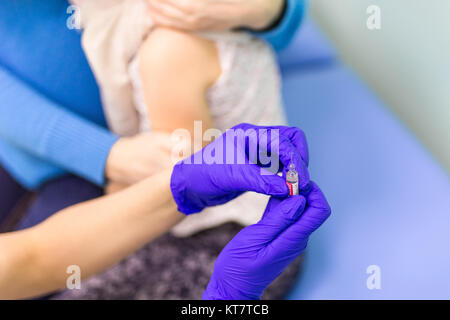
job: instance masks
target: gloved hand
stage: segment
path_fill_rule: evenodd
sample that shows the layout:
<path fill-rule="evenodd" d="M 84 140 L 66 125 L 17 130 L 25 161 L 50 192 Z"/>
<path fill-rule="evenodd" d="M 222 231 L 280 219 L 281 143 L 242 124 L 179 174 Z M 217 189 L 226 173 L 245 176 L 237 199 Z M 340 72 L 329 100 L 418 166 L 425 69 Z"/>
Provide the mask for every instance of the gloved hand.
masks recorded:
<path fill-rule="evenodd" d="M 299 128 L 283 127 L 261 127 L 248 124 L 241 124 L 227 131 L 220 137 L 203 149 L 177 164 L 174 168 L 171 180 L 171 189 L 179 211 L 185 214 L 191 214 L 199 212 L 207 207 L 223 204 L 237 197 L 247 191 L 251 191 L 279 197 L 286 197 L 289 192 L 284 178 L 272 173 L 266 167 L 270 164 L 272 170 L 278 172 L 286 172 L 291 161 L 295 164 L 299 177 L 299 189 L 305 189 L 309 183 L 309 176 L 307 165 L 309 160 L 307 142 L 304 134 Z M 269 155 L 270 163 L 264 159 L 263 155 Z"/>
<path fill-rule="evenodd" d="M 216 260 L 214 271 L 209 284 L 203 295 L 203 299 L 222 300 L 253 300 L 260 299 L 265 289 L 281 274 L 283 270 L 305 250 L 310 235 L 329 217 L 331 210 L 324 195 L 316 184 L 311 183 L 311 190 L 304 195 L 293 196 L 283 200 L 272 197 L 261 221 L 244 229 L 233 239 L 227 245 Z"/>

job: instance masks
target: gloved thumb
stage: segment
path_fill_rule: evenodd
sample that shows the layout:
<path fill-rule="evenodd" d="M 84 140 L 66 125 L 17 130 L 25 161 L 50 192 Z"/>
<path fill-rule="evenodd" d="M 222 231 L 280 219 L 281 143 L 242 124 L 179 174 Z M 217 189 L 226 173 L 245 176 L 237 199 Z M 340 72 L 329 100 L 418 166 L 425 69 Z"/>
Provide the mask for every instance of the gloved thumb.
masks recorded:
<path fill-rule="evenodd" d="M 271 241 L 275 240 L 279 235 L 297 221 L 305 209 L 306 204 L 306 200 L 304 196 L 301 195 L 297 196 L 293 196 L 285 199 L 281 199 L 273 197 L 270 199 L 262 219 L 258 224 L 263 225 L 268 239 Z"/>
<path fill-rule="evenodd" d="M 272 242 L 273 247 L 283 249 L 279 251 L 287 256 L 290 255 L 300 254 L 305 248 L 309 236 L 321 226 L 329 217 L 331 213 L 331 209 L 324 195 L 318 186 L 314 182 L 311 185 L 311 190 L 307 196 L 308 206 L 300 217 L 280 234 L 275 241 Z"/>

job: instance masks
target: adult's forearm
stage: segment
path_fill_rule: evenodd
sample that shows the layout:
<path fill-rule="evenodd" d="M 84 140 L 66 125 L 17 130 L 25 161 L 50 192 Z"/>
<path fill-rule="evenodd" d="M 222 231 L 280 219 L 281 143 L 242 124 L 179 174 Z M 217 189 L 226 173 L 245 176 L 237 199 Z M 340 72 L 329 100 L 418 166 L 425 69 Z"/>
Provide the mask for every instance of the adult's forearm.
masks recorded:
<path fill-rule="evenodd" d="M 33 155 L 57 166 L 87 179 L 99 185 L 104 183 L 104 171 L 106 160 L 113 144 L 117 141 L 117 137 L 107 130 L 64 109 L 56 103 L 49 100 L 31 88 L 4 69 L 0 68 L 0 135 L 3 139 Z"/>
<path fill-rule="evenodd" d="M 64 210 L 41 224 L 29 230 L 0 236 L 0 292 L 0 298 L 22 298 L 47 293 L 65 286 L 68 275 L 66 271 L 69 265 L 80 266 L 83 279 L 103 271 L 162 234 L 182 219 L 183 215 L 177 212 L 170 189 L 170 171 L 165 171 L 119 193 L 74 206 Z"/>

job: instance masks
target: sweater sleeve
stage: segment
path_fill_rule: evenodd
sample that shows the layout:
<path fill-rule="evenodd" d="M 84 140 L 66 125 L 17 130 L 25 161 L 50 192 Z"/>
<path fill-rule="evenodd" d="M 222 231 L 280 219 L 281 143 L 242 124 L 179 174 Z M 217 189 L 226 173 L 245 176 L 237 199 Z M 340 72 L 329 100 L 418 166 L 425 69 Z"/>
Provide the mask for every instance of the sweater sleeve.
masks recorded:
<path fill-rule="evenodd" d="M 68 111 L 40 94 L 15 77 L 6 70 L 0 67 L 0 137 L 5 141 L 25 151 L 33 156 L 67 171 L 87 179 L 99 185 L 103 185 L 105 181 L 104 172 L 105 164 L 111 148 L 118 138 L 107 130 Z"/>
<path fill-rule="evenodd" d="M 264 39 L 270 43 L 278 52 L 288 46 L 294 37 L 302 22 L 305 10 L 306 4 L 306 0 L 286 0 L 284 15 L 278 24 L 275 28 L 274 28 L 266 32 L 258 33 L 256 35 Z"/>
<path fill-rule="evenodd" d="M 35 156 L 34 156 L 19 148 L 5 141 L 0 136 L 0 163 L 3 168 L 7 170 L 10 175 L 13 176 L 16 181 L 24 187 L 30 190 L 36 189 L 45 182 L 63 175 L 67 174 L 67 172 L 60 168 Z"/>

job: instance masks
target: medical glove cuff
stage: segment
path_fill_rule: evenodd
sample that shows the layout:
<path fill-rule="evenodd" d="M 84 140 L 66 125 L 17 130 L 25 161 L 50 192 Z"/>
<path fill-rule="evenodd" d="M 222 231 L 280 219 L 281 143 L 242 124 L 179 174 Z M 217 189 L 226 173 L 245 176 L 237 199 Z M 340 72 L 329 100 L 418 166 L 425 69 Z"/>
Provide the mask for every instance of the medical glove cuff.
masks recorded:
<path fill-rule="evenodd" d="M 216 280 L 218 277 L 215 272 L 214 272 L 206 289 L 203 294 L 202 299 L 205 300 L 260 300 L 262 296 L 251 295 L 245 294 L 238 290 L 234 289 L 227 285 L 225 290 L 225 278 L 220 281 Z"/>

